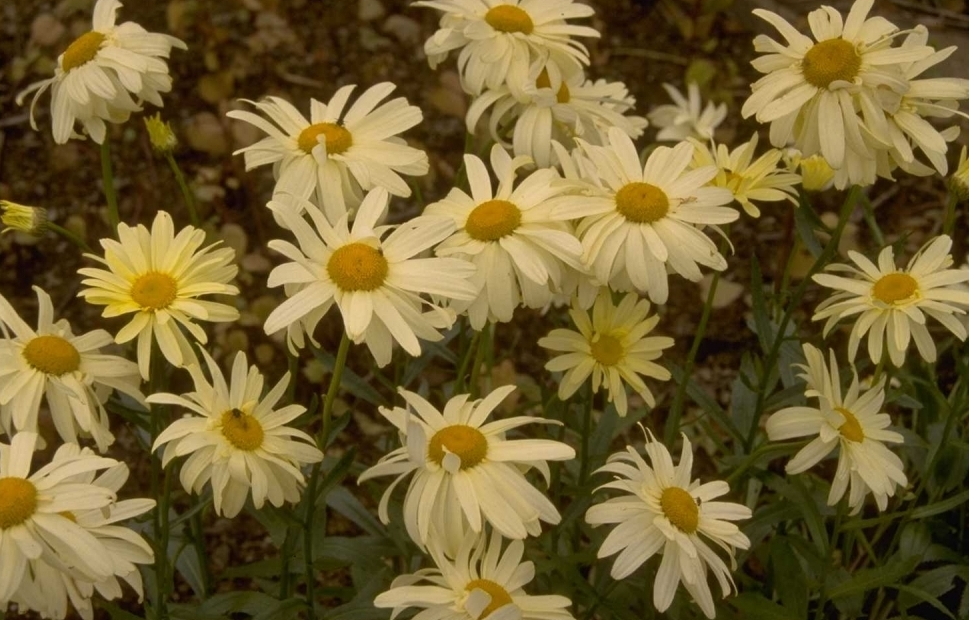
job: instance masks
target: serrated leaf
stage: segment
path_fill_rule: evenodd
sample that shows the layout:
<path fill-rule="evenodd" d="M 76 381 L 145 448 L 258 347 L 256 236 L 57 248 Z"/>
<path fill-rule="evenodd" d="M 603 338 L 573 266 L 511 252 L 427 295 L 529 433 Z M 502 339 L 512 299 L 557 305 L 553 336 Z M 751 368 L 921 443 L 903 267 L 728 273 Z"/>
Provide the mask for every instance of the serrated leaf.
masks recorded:
<path fill-rule="evenodd" d="M 855 573 L 846 581 L 830 589 L 828 594 L 831 599 L 845 598 L 855 594 L 862 594 L 877 588 L 889 586 L 901 581 L 912 573 L 918 563 L 917 559 L 909 558 L 880 567 L 860 570 Z"/>
<path fill-rule="evenodd" d="M 777 536 L 770 542 L 770 556 L 773 580 L 774 586 L 785 609 L 793 616 L 799 618 L 806 617 L 809 593 L 804 571 L 797 555 L 785 536 Z"/>
<path fill-rule="evenodd" d="M 730 604 L 740 611 L 745 615 L 758 620 L 798 620 L 804 616 L 792 615 L 788 610 L 758 594 L 749 592 L 745 592 L 730 600 Z"/>

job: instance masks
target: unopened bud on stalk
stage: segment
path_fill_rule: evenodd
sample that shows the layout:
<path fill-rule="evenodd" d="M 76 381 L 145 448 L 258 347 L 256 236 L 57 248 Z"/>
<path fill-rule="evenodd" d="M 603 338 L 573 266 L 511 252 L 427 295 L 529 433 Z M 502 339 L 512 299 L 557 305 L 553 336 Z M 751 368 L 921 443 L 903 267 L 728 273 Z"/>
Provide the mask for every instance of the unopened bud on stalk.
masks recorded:
<path fill-rule="evenodd" d="M 835 173 L 826 160 L 820 155 L 816 154 L 809 157 L 805 158 L 800 161 L 800 173 L 802 176 L 802 187 L 807 191 L 821 191 L 831 187 Z"/>
<path fill-rule="evenodd" d="M 177 144 L 177 139 L 169 123 L 162 121 L 159 112 L 154 115 L 144 118 L 144 122 L 149 135 L 150 141 L 154 150 L 163 155 L 171 153 Z"/>
<path fill-rule="evenodd" d="M 19 231 L 37 236 L 46 231 L 48 222 L 47 209 L 22 205 L 0 199 L 0 221 L 5 226 L 2 232 Z"/>
<path fill-rule="evenodd" d="M 963 146 L 957 168 L 952 174 L 948 182 L 948 186 L 950 191 L 959 202 L 969 202 L 969 159 L 967 159 L 967 148 Z"/>

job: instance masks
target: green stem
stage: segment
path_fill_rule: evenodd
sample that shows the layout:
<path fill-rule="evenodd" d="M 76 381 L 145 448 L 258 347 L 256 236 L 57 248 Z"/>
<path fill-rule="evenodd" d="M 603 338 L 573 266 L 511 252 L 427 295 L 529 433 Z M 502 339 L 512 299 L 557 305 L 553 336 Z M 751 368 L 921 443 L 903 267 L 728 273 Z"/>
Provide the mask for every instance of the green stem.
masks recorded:
<path fill-rule="evenodd" d="M 581 443 L 581 455 L 579 475 L 579 486 L 582 487 L 586 482 L 588 475 L 589 464 L 590 460 L 589 455 L 589 443 L 591 432 L 591 425 L 595 393 L 592 391 L 591 382 L 587 383 L 586 397 L 584 400 Z"/>
<path fill-rule="evenodd" d="M 468 348 L 465 352 L 463 356 L 457 372 L 456 383 L 456 393 L 462 393 L 466 388 L 466 384 L 465 377 L 467 372 L 468 366 L 477 353 L 477 349 L 480 345 L 481 331 L 473 330 L 473 335 Z"/>
<path fill-rule="evenodd" d="M 332 422 L 332 411 L 340 385 L 347 358 L 350 342 L 350 340 L 345 331 L 341 339 L 338 350 L 330 383 L 324 401 L 322 416 L 322 425 L 318 442 L 320 449 L 324 451 L 329 440 L 330 429 Z"/>
<path fill-rule="evenodd" d="M 210 590 L 211 577 L 209 567 L 207 560 L 207 552 L 205 543 L 203 522 L 202 518 L 203 514 L 203 510 L 193 510 L 189 525 L 193 543 L 201 570 L 202 598 L 206 598 Z M 193 495 L 191 498 L 191 503 L 193 507 L 197 505 L 202 500 L 197 496 Z"/>
<path fill-rule="evenodd" d="M 114 178 L 110 154 L 110 148 L 108 139 L 106 136 L 101 145 L 100 152 L 103 190 L 109 209 L 109 220 L 116 237 L 117 234 L 117 228 L 120 223 L 120 220 L 117 197 L 114 184 Z"/>
<path fill-rule="evenodd" d="M 162 466 L 161 455 L 153 453 L 151 460 L 151 474 L 150 483 L 152 495 L 157 498 L 157 504 L 153 516 L 153 531 L 155 554 L 155 574 L 157 597 L 155 603 L 156 607 L 154 616 L 156 620 L 167 620 L 168 616 L 167 606 L 171 584 L 168 562 L 169 520 L 169 502 L 171 491 L 171 468 Z M 167 391 L 167 377 L 159 347 L 154 345 L 151 352 L 151 365 L 153 370 L 149 383 L 149 392 L 153 394 Z M 152 405 L 149 411 L 152 447 L 165 426 L 165 416 L 166 406 Z"/>
<path fill-rule="evenodd" d="M 476 399 L 480 391 L 480 373 L 482 365 L 484 364 L 487 345 L 490 341 L 492 327 L 491 323 L 486 323 L 486 325 L 482 328 L 474 358 L 474 365 L 471 370 L 469 392 L 472 400 Z"/>
<path fill-rule="evenodd" d="M 942 233 L 951 237 L 954 231 L 956 216 L 956 207 L 959 201 L 955 193 L 949 191 L 944 211 L 943 226 Z"/>
<path fill-rule="evenodd" d="M 852 187 L 841 208 L 837 225 L 829 241 L 818 258 L 796 288 L 785 310 L 764 366 L 764 370 L 757 392 L 757 400 L 755 406 L 755 420 L 760 418 L 770 387 L 769 382 L 774 373 L 777 364 L 781 346 L 785 339 L 786 329 L 799 305 L 814 275 L 826 265 L 836 253 L 845 227 L 862 191 L 861 187 L 856 185 Z M 750 452 L 759 425 L 753 423 L 744 445 L 745 452 Z"/>
<path fill-rule="evenodd" d="M 867 196 L 862 197 L 863 212 L 863 216 L 867 224 L 878 247 L 883 247 L 885 244 L 884 236 L 879 225 L 874 215 L 874 211 L 872 203 Z"/>
<path fill-rule="evenodd" d="M 48 222 L 47 225 L 48 230 L 64 238 L 75 245 L 84 252 L 92 253 L 92 250 L 88 244 L 81 238 L 69 230 L 52 222 Z"/>
<path fill-rule="evenodd" d="M 182 172 L 171 152 L 167 152 L 165 156 L 180 188 L 182 195 L 187 207 L 192 225 L 201 229 L 201 225 L 196 206 L 195 197 L 188 185 Z"/>

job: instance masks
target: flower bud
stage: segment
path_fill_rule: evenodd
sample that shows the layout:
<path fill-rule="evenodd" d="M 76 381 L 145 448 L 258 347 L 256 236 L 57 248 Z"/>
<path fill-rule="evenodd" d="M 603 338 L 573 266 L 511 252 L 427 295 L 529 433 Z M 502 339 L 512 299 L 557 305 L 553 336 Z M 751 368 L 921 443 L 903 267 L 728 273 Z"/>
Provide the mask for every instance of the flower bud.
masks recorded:
<path fill-rule="evenodd" d="M 34 235 L 40 235 L 47 229 L 48 217 L 46 208 L 26 206 L 3 200 L 0 200 L 0 220 L 5 228 L 2 232 L 19 231 Z"/>
<path fill-rule="evenodd" d="M 178 141 L 169 123 L 162 121 L 159 112 L 154 115 L 144 118 L 144 122 L 148 132 L 151 144 L 154 150 L 160 154 L 165 155 L 171 153 L 174 149 Z"/>
<path fill-rule="evenodd" d="M 969 159 L 967 159 L 967 148 L 963 146 L 957 168 L 952 174 L 948 182 L 949 191 L 954 195 L 957 201 L 962 202 L 969 202 Z"/>

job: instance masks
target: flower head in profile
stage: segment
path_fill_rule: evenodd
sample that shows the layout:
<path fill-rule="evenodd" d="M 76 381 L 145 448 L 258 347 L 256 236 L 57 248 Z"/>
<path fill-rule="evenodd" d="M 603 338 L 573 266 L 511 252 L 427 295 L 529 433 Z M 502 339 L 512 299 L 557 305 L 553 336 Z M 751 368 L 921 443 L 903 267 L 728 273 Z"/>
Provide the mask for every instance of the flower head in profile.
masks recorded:
<path fill-rule="evenodd" d="M 967 157 L 967 147 L 963 145 L 960 155 L 959 161 L 956 169 L 949 178 L 948 183 L 949 191 L 953 193 L 959 202 L 969 202 L 969 157 Z"/>
<path fill-rule="evenodd" d="M 969 307 L 969 292 L 956 285 L 969 281 L 969 269 L 950 269 L 954 262 L 950 252 L 953 240 L 946 235 L 941 235 L 929 241 L 909 262 L 904 270 L 896 266 L 892 247 L 888 246 L 879 253 L 877 265 L 858 252 L 849 251 L 849 257 L 858 267 L 841 264 L 830 265 L 827 269 L 830 273 L 817 274 L 813 278 L 818 284 L 838 291 L 819 305 L 812 320 L 827 319 L 824 329 L 825 336 L 843 319 L 850 318 L 854 320 L 849 339 L 848 354 L 850 361 L 856 357 L 861 338 L 868 334 L 868 351 L 873 364 L 879 364 L 886 349 L 888 357 L 895 366 L 902 366 L 910 343 L 913 339 L 922 358 L 931 363 L 936 360 L 936 347 L 927 327 L 927 317 L 936 320 L 961 340 L 967 339 L 966 327 L 953 315 L 963 315 Z M 835 274 L 844 273 L 850 277 Z"/>
<path fill-rule="evenodd" d="M 474 300 L 457 302 L 451 305 L 458 313 L 467 312 L 473 329 L 479 330 L 488 322 L 508 322 L 517 307 L 542 308 L 550 302 L 554 291 L 560 290 L 567 270 L 580 267 L 581 246 L 567 222 L 552 216 L 556 199 L 572 189 L 569 183 L 564 183 L 553 168 L 535 171 L 516 185 L 516 172 L 531 161 L 528 157 L 512 157 L 497 143 L 491 149 L 491 166 L 498 183 L 497 191 L 493 191 L 490 175 L 484 163 L 474 155 L 464 155 L 471 196 L 458 188 L 453 188 L 445 199 L 427 206 L 423 215 L 445 217 L 454 221 L 457 230 L 435 248 L 436 256 L 462 257 L 476 266 L 476 272 L 472 280 L 479 291 Z"/>
<path fill-rule="evenodd" d="M 274 506 L 298 502 L 305 479 L 300 469 L 303 464 L 319 462 L 324 457 L 309 435 L 286 425 L 305 412 L 305 407 L 295 404 L 276 409 L 291 379 L 288 373 L 267 393 L 263 395 L 264 377 L 255 366 L 248 366 L 245 353 L 237 352 L 228 384 L 215 361 L 202 349 L 211 380 L 206 379 L 200 366 L 193 365 L 188 368 L 194 382 L 195 391 L 182 395 L 159 393 L 148 396 L 148 403 L 175 405 L 191 412 L 173 423 L 160 434 L 151 449 L 155 451 L 164 446 L 163 464 L 167 465 L 173 458 L 190 455 L 181 468 L 180 481 L 187 492 L 200 493 L 208 482 L 212 486 L 215 512 L 231 518 L 239 514 L 250 494 L 257 511 L 267 500 Z"/>
<path fill-rule="evenodd" d="M 228 284 L 238 272 L 232 248 L 217 249 L 214 244 L 203 248 L 205 231 L 188 225 L 176 234 L 171 216 L 167 212 L 158 211 L 150 230 L 143 225 L 131 227 L 121 222 L 118 227 L 118 240 L 105 238 L 100 242 L 105 251 L 104 258 L 89 254 L 84 255 L 104 265 L 107 269 L 83 268 L 77 272 L 87 278 L 81 282 L 87 287 L 77 294 L 91 304 L 106 306 L 102 314 L 106 318 L 133 314 L 132 318 L 115 336 L 115 342 L 124 343 L 137 338 L 137 355 L 140 372 L 145 381 L 149 378 L 152 343 L 155 339 L 166 360 L 177 368 L 197 362 L 197 355 L 182 330 L 186 331 L 201 345 L 207 342 L 206 332 L 194 321 L 228 322 L 239 319 L 238 310 L 225 304 L 198 298 L 205 295 L 238 295 L 238 287 Z"/>
<path fill-rule="evenodd" d="M 559 384 L 558 396 L 563 401 L 569 398 L 591 377 L 593 394 L 603 385 L 608 392 L 608 400 L 615 403 L 618 414 L 625 417 L 628 409 L 625 387 L 626 383 L 651 407 L 655 406 L 654 396 L 640 375 L 663 381 L 670 380 L 670 371 L 655 362 L 665 349 L 673 346 L 673 339 L 666 337 L 647 337 L 660 320 L 658 315 L 648 316 L 650 304 L 633 293 L 625 295 L 618 305 L 613 304 L 610 291 L 603 288 L 596 299 L 591 316 L 574 300 L 570 315 L 578 331 L 566 329 L 555 329 L 538 341 L 539 346 L 563 354 L 551 359 L 545 368 L 553 372 L 566 371 Z"/>
<path fill-rule="evenodd" d="M 443 338 L 439 330 L 449 328 L 455 320 L 454 312 L 437 304 L 450 299 L 471 300 L 478 292 L 470 280 L 475 267 L 466 260 L 455 258 L 415 258 L 418 254 L 440 242 L 453 232 L 455 225 L 452 219 L 433 216 L 418 217 L 397 227 L 381 225 L 390 199 L 385 189 L 376 188 L 366 196 L 351 227 L 346 214 L 333 226 L 318 210 L 307 208 L 312 225 L 296 211 L 281 204 L 269 205 L 296 237 L 296 244 L 281 240 L 270 241 L 268 246 L 292 261 L 276 267 L 269 276 L 269 287 L 285 285 L 288 298 L 268 316 L 264 327 L 268 335 L 287 328 L 291 347 L 303 347 L 303 331 L 311 337 L 318 323 L 335 303 L 342 315 L 346 332 L 354 343 L 366 343 L 379 366 L 390 363 L 393 342 L 399 342 L 407 353 L 416 357 L 422 352 L 419 340 L 438 341 Z M 433 302 L 426 296 L 436 296 Z"/>
<path fill-rule="evenodd" d="M 796 174 L 800 177 L 802 190 L 809 192 L 818 192 L 826 190 L 833 186 L 836 173 L 819 153 L 805 158 L 798 149 L 790 148 L 784 151 L 784 162 L 790 172 Z"/>
<path fill-rule="evenodd" d="M 132 112 L 140 110 L 142 101 L 147 101 L 159 107 L 163 105 L 161 94 L 171 91 L 172 81 L 166 61 L 172 48 L 187 49 L 182 41 L 168 35 L 148 32 L 135 22 L 116 23 L 117 13 L 123 4 L 118 0 L 98 0 L 94 8 L 92 29 L 74 40 L 58 58 L 54 77 L 34 83 L 16 97 L 19 105 L 30 91 L 35 93 L 30 107 L 30 122 L 35 131 L 34 108 L 40 95 L 50 87 L 52 95 L 51 113 L 55 143 L 63 144 L 73 137 L 81 137 L 74 129 L 79 122 L 87 135 L 100 145 L 106 136 L 106 123 L 124 123 Z"/>
<path fill-rule="evenodd" d="M 10 435 L 21 431 L 37 432 L 41 401 L 46 399 L 54 426 L 65 442 L 77 443 L 79 435 L 93 437 L 99 451 L 104 451 L 114 441 L 104 404 L 113 389 L 143 403 L 144 397 L 139 390 L 140 381 L 136 364 L 118 356 L 100 353 L 100 349 L 114 341 L 108 332 L 99 329 L 75 337 L 66 319 L 55 321 L 50 296 L 39 287 L 33 287 L 38 299 L 38 325 L 36 330 L 28 326 L 4 297 L 0 295 L 0 390 L 0 430 Z"/>
<path fill-rule="evenodd" d="M 773 441 L 803 437 L 815 437 L 785 467 L 789 474 L 801 473 L 812 467 L 840 446 L 838 465 L 828 497 L 828 505 L 834 505 L 842 498 L 850 483 L 849 504 L 854 514 L 861 510 L 866 494 L 872 493 L 880 510 L 885 511 L 889 497 L 893 496 L 897 486 L 908 484 L 901 460 L 886 447 L 884 443 L 903 443 L 903 435 L 886 429 L 891 425 L 891 418 L 881 411 L 885 397 L 883 379 L 870 389 L 862 392 L 857 373 L 853 373 L 852 382 L 845 393 L 842 389 L 840 374 L 834 352 L 830 352 L 830 364 L 826 364 L 823 353 L 808 343 L 802 346 L 808 364 L 801 366 L 804 372 L 801 376 L 807 384 L 805 396 L 819 400 L 817 406 L 798 406 L 785 408 L 771 415 L 766 422 L 768 437 Z"/>
<path fill-rule="evenodd" d="M 609 147 L 581 144 L 590 165 L 579 171 L 592 184 L 587 192 L 562 199 L 558 214 L 569 219 L 581 219 L 576 229 L 583 246 L 583 262 L 593 271 L 598 283 L 619 291 L 635 291 L 645 294 L 655 303 L 664 304 L 668 297 L 668 272 L 678 273 L 693 282 L 702 279 L 700 264 L 719 271 L 727 268 L 726 260 L 711 239 L 703 232 L 702 228 L 732 222 L 740 216 L 736 210 L 724 206 L 733 199 L 728 189 L 705 186 L 717 173 L 717 167 L 710 166 L 689 170 L 693 155 L 693 146 L 685 141 L 673 148 L 659 147 L 651 153 L 643 166 L 633 141 L 619 129 L 609 129 Z"/>
<path fill-rule="evenodd" d="M 511 541 L 503 551 L 502 537 L 494 531 L 489 538 L 482 533 L 468 532 L 453 560 L 449 560 L 432 538 L 427 546 L 436 567 L 397 577 L 389 590 L 378 595 L 373 602 L 377 608 L 393 608 L 392 619 L 409 607 L 424 609 L 415 617 L 445 620 L 573 620 L 568 608 L 572 603 L 567 597 L 556 595 L 531 596 L 522 589 L 535 578 L 534 564 L 530 561 L 522 562 L 524 545 L 520 540 Z"/>
<path fill-rule="evenodd" d="M 121 581 L 128 583 L 138 596 L 139 603 L 143 596 L 143 583 L 138 565 L 152 564 L 154 557 L 153 549 L 140 535 L 119 523 L 143 514 L 155 507 L 155 501 L 150 499 L 130 499 L 113 502 L 105 507 L 65 513 L 69 518 L 103 545 L 112 565 L 112 575 L 100 581 L 91 582 L 55 557 L 46 556 L 29 562 L 29 569 L 12 599 L 23 609 L 31 609 L 48 618 L 65 619 L 71 604 L 84 620 L 94 620 L 92 598 L 96 592 L 107 601 L 122 597 Z M 90 471 L 68 478 L 65 482 L 93 486 L 115 493 L 119 491 L 128 479 L 129 471 L 127 464 L 118 463 L 99 474 Z M 55 454 L 52 465 L 91 453 L 75 444 L 64 444 Z"/>
<path fill-rule="evenodd" d="M 393 83 L 385 82 L 369 88 L 344 112 L 355 85 L 342 86 L 326 104 L 311 98 L 309 120 L 289 102 L 277 97 L 269 97 L 260 102 L 249 102 L 266 116 L 243 110 L 229 111 L 227 116 L 250 124 L 268 134 L 266 138 L 235 152 L 244 154 L 247 170 L 272 163 L 276 182 L 274 193 L 291 194 L 303 199 L 315 197 L 331 224 L 335 225 L 342 216 L 359 205 L 365 192 L 378 186 L 397 196 L 410 196 L 411 189 L 401 175 L 425 175 L 429 168 L 427 154 L 408 145 L 397 135 L 419 124 L 423 117 L 420 109 L 401 97 L 380 103 L 397 88 Z"/>
<path fill-rule="evenodd" d="M 758 139 L 756 132 L 749 141 L 731 151 L 725 144 L 712 143 L 708 146 L 700 141 L 692 140 L 695 148 L 692 166 L 698 168 L 712 165 L 718 167 L 717 175 L 710 181 L 711 185 L 728 189 L 750 217 L 759 217 L 760 209 L 754 202 L 776 202 L 786 200 L 796 206 L 798 203 L 796 185 L 801 182 L 801 176 L 778 167 L 783 154 L 779 149 L 771 149 L 754 160 Z"/>
<path fill-rule="evenodd" d="M 727 104 L 715 105 L 711 100 L 703 107 L 699 87 L 695 82 L 689 82 L 687 86 L 688 95 L 685 97 L 680 91 L 670 84 L 662 85 L 674 103 L 657 106 L 648 115 L 649 122 L 660 129 L 656 137 L 657 141 L 667 141 L 678 142 L 691 138 L 706 142 L 713 139 L 716 128 L 723 122 L 727 114 Z"/>
<path fill-rule="evenodd" d="M 0 222 L 5 227 L 0 233 L 18 231 L 37 236 L 46 231 L 48 224 L 48 215 L 47 210 L 41 207 L 23 205 L 0 199 Z"/>
<path fill-rule="evenodd" d="M 160 114 L 157 113 L 151 116 L 147 116 L 143 119 L 153 149 L 158 153 L 164 155 L 172 153 L 179 142 L 169 122 L 163 121 Z"/>
<path fill-rule="evenodd" d="M 742 504 L 714 500 L 731 491 L 725 481 L 713 481 L 702 484 L 692 478 L 693 453 L 690 442 L 684 434 L 680 462 L 674 467 L 669 450 L 649 433 L 644 447 L 651 463 L 646 462 L 633 447 L 612 455 L 598 473 L 613 473 L 616 479 L 599 487 L 621 491 L 622 495 L 593 506 L 586 512 L 586 521 L 592 525 L 618 524 L 608 535 L 596 555 L 602 558 L 618 553 L 610 575 L 615 579 L 624 579 L 658 552 L 662 557 L 653 587 L 653 600 L 657 611 L 664 612 L 672 603 L 677 587 L 681 583 L 708 618 L 715 618 L 714 600 L 707 579 L 708 570 L 714 573 L 724 597 L 737 590 L 729 570 L 737 570 L 733 551 L 750 547 L 750 541 L 732 521 L 752 518 L 751 510 Z M 709 541 L 726 552 L 731 562 L 730 569 L 710 546 Z"/>
<path fill-rule="evenodd" d="M 431 68 L 435 68 L 451 51 L 459 49 L 458 68 L 464 89 L 472 95 L 480 95 L 484 89 L 497 89 L 504 85 L 519 99 L 524 99 L 524 91 L 528 84 L 529 67 L 537 60 L 551 61 L 571 75 L 589 63 L 588 49 L 571 37 L 599 37 L 600 33 L 591 27 L 572 24 L 568 20 L 588 17 L 595 13 L 591 6 L 571 0 L 420 0 L 413 5 L 436 9 L 442 12 L 439 29 L 426 42 L 424 48 Z"/>
<path fill-rule="evenodd" d="M 358 482 L 385 475 L 397 476 L 381 499 L 378 512 L 383 523 L 389 522 L 388 506 L 391 493 L 399 482 L 414 473 L 404 503 L 405 526 L 412 539 L 423 548 L 433 541 L 450 557 L 454 557 L 469 532 L 481 533 L 486 522 L 505 538 L 520 539 L 541 533 L 540 521 L 557 525 L 560 515 L 550 500 L 527 481 L 523 472 L 535 466 L 549 480 L 548 460 L 570 460 L 576 452 L 563 442 L 539 439 L 506 439 L 507 431 L 529 424 L 553 422 L 543 418 L 521 416 L 487 422 L 489 415 L 516 388 L 504 385 L 480 400 L 469 400 L 469 394 L 460 394 L 449 399 L 442 413 L 418 394 L 401 389 L 400 393 L 410 407 L 379 408 L 380 413 L 399 430 L 404 446 L 383 457 L 359 477 Z"/>

